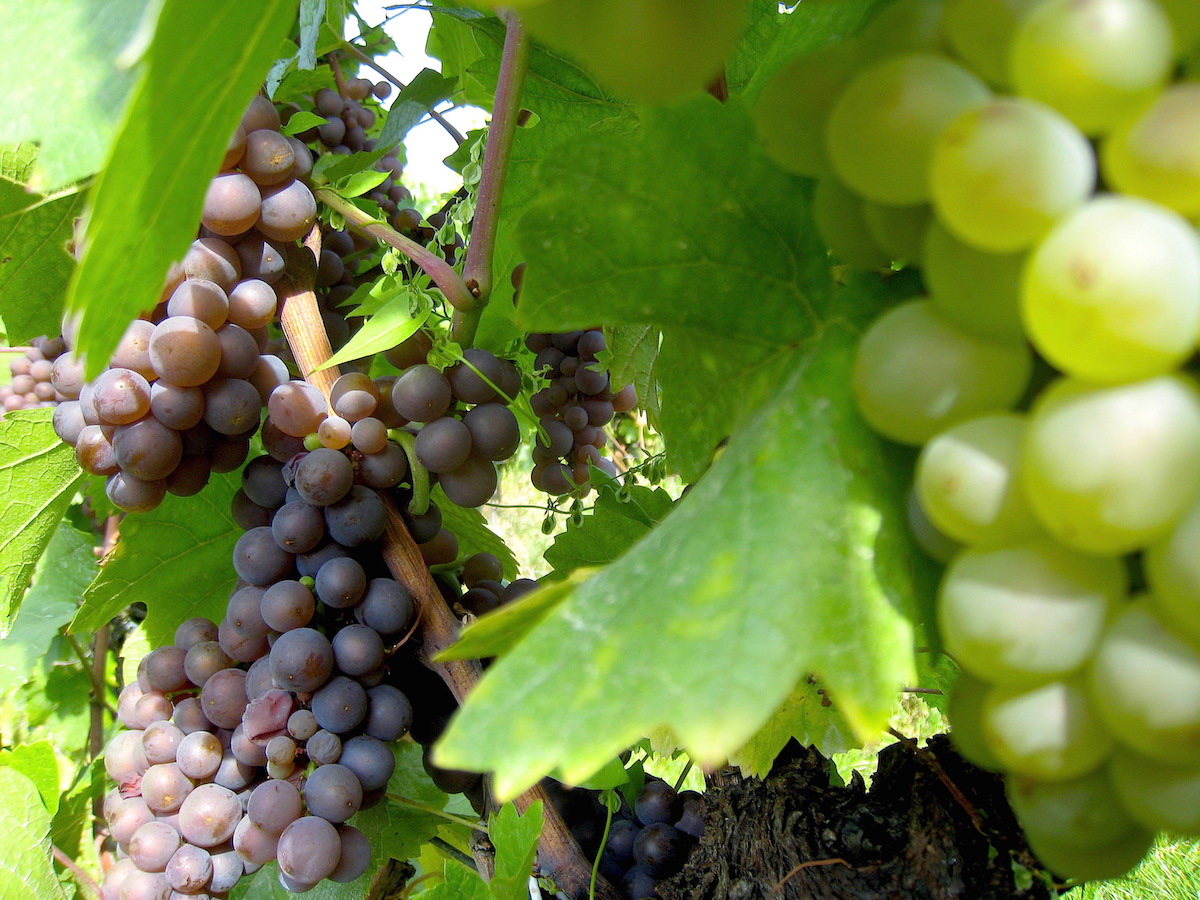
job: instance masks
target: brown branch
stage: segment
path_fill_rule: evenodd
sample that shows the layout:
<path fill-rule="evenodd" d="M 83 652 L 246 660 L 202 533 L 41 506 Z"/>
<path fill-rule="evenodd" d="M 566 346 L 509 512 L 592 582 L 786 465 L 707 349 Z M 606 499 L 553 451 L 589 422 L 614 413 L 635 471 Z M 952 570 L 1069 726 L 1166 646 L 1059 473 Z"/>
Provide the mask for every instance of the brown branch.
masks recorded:
<path fill-rule="evenodd" d="M 912 739 L 893 728 L 887 730 L 904 745 L 915 753 L 930 768 L 969 817 L 973 825 L 981 834 L 988 835 L 989 833 L 978 810 L 952 780 L 947 774 L 934 754 L 922 748 Z"/>
<path fill-rule="evenodd" d="M 101 888 L 90 875 L 86 872 L 73 860 L 69 857 L 56 845 L 51 845 L 52 854 L 54 859 L 71 872 L 78 885 L 93 897 L 99 900 L 102 896 Z"/>
<path fill-rule="evenodd" d="M 407 85 L 383 68 L 372 58 L 350 42 L 343 41 L 342 48 L 348 52 L 356 59 L 373 69 L 401 91 L 405 90 Z M 448 134 L 460 145 L 466 141 L 465 136 L 460 132 L 436 110 L 431 108 L 429 112 L 430 118 L 439 123 Z"/>
<path fill-rule="evenodd" d="M 811 860 L 800 863 L 787 873 L 771 891 L 771 895 L 779 893 L 787 882 L 789 880 L 801 871 L 808 868 L 839 864 L 848 868 L 852 868 L 848 862 L 841 858 L 828 858 L 830 859 Z"/>
<path fill-rule="evenodd" d="M 443 599 L 422 556 L 391 496 L 383 495 L 388 520 L 381 551 L 390 572 L 411 594 L 424 625 L 423 648 L 425 663 L 443 679 L 461 706 L 483 672 L 478 660 L 434 661 L 434 657 L 457 640 L 460 624 Z M 336 367 L 315 371 L 331 354 L 314 293 L 315 259 L 311 252 L 289 248 L 288 272 L 278 283 L 285 333 L 301 372 L 328 397 L 328 390 L 337 376 Z M 539 784 L 513 801 L 523 814 L 535 801 L 543 801 L 544 826 L 539 842 L 539 854 L 543 867 L 551 873 L 565 892 L 578 896 L 588 889 L 591 867 L 544 789 Z M 597 900 L 619 900 L 619 896 L 603 878 L 597 880 Z"/>
<path fill-rule="evenodd" d="M 520 110 L 520 100 L 529 58 L 529 43 L 523 25 L 512 11 L 501 12 L 506 31 L 491 122 L 488 130 L 471 234 L 464 264 L 463 279 L 469 291 L 479 302 L 475 309 L 455 311 L 450 336 L 465 349 L 473 343 L 482 310 L 490 297 L 493 281 L 493 259 L 501 204 L 512 146 Z"/>
<path fill-rule="evenodd" d="M 451 265 L 429 249 L 399 233 L 386 224 L 378 221 L 328 187 L 319 187 L 314 190 L 316 198 L 343 216 L 347 223 L 357 230 L 383 241 L 401 252 L 423 270 L 433 281 L 456 310 L 472 310 L 480 304 Z"/>

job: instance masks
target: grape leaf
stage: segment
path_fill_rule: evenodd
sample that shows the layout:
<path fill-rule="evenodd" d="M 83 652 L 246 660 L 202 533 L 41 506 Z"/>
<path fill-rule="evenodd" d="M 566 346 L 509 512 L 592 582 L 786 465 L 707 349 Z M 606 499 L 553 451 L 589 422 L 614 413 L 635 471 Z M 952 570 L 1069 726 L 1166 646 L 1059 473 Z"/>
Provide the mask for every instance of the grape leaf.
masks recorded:
<path fill-rule="evenodd" d="M 49 835 L 51 817 L 40 799 L 37 788 L 29 778 L 12 768 L 0 767 L 0 807 L 5 819 L 4 853 L 0 855 L 0 898 L 32 897 L 41 900 L 57 900 L 65 896 L 52 868 Z"/>
<path fill-rule="evenodd" d="M 529 883 L 543 822 L 542 805 L 540 801 L 529 806 L 524 815 L 519 815 L 513 804 L 505 804 L 489 818 L 489 836 L 495 849 L 495 870 L 489 888 L 495 900 L 525 900 L 530 896 Z"/>
<path fill-rule="evenodd" d="M 231 498 L 240 485 L 239 473 L 214 475 L 205 489 L 194 497 L 179 497 L 169 494 L 156 510 L 129 516 L 122 523 L 122 539 L 84 594 L 83 603 L 70 626 L 72 632 L 94 631 L 134 602 L 145 602 L 149 614 L 143 624 L 153 648 L 171 642 L 178 623 L 191 616 L 204 616 L 218 622 L 223 617 L 227 600 L 236 580 L 232 564 L 232 550 L 241 532 L 229 513 Z"/>
<path fill-rule="evenodd" d="M 368 357 L 378 352 L 394 347 L 415 333 L 428 318 L 430 307 L 426 296 L 413 290 L 410 283 L 399 284 L 399 292 L 374 313 L 346 344 L 315 370 L 319 370 L 350 361 Z M 386 275 L 378 284 L 382 287 L 395 284 L 395 280 Z"/>
<path fill-rule="evenodd" d="M 455 534 L 459 542 L 459 558 L 482 552 L 490 553 L 501 561 L 504 577 L 509 580 L 515 579 L 519 572 L 517 560 L 502 538 L 490 529 L 481 511 L 460 507 L 448 500 L 439 486 L 434 488 L 434 499 L 442 513 L 443 526 Z"/>
<path fill-rule="evenodd" d="M 657 407 L 652 375 L 658 355 L 661 336 L 659 330 L 651 325 L 619 325 L 605 328 L 608 348 L 597 358 L 610 372 L 612 384 L 618 389 L 632 383 L 637 393 L 639 407 L 654 412 Z"/>
<path fill-rule="evenodd" d="M 32 174 L 37 158 L 37 148 L 32 142 L 7 146 L 0 145 L 0 177 L 24 184 L 28 182 Z"/>
<path fill-rule="evenodd" d="M 608 486 L 602 490 L 590 512 L 585 515 L 581 525 L 568 523 L 567 529 L 556 536 L 553 545 L 545 551 L 544 557 L 554 568 L 557 575 L 564 575 L 580 567 L 600 567 L 616 559 L 667 515 L 673 505 L 670 497 L 664 490 L 631 484 L 623 493 Z"/>
<path fill-rule="evenodd" d="M 424 900 L 493 900 L 493 896 L 489 890 L 487 884 L 474 872 L 455 860 L 446 860 L 444 868 L 444 880 L 429 890 L 421 893 Z"/>
<path fill-rule="evenodd" d="M 670 728 L 698 762 L 718 762 L 747 743 L 788 696 L 800 677 L 811 672 L 820 677 L 857 737 L 870 740 L 888 720 L 896 692 L 914 673 L 910 612 L 921 565 L 904 532 L 904 477 L 854 411 L 847 383 L 857 329 L 832 320 L 819 338 L 793 353 L 791 376 L 732 439 L 717 462 L 669 517 L 618 560 L 585 582 L 488 671 L 435 749 L 440 766 L 495 772 L 495 789 L 502 798 L 514 794 L 558 766 L 569 781 L 587 776 L 636 739 L 662 724 Z M 557 726 L 549 731 L 538 725 L 553 718 Z"/>
<path fill-rule="evenodd" d="M 556 606 L 570 595 L 576 579 L 548 584 L 486 614 L 464 629 L 456 642 L 437 656 L 438 660 L 487 658 L 504 654 L 515 645 Z"/>
<path fill-rule="evenodd" d="M 0 635 L 7 635 L 38 561 L 62 517 L 80 474 L 72 449 L 58 438 L 51 425 L 52 409 L 40 409 L 7 413 L 0 422 L 0 495 L 6 498 L 0 517 Z"/>
<path fill-rule="evenodd" d="M 95 574 L 96 568 L 92 537 L 64 522 L 54 533 L 35 570 L 32 586 L 26 595 L 11 631 L 0 644 L 0 696 L 26 682 L 36 662 L 47 656 L 51 645 L 60 628 L 70 622 L 78 607 L 79 599 Z"/>
<path fill-rule="evenodd" d="M 72 238 L 74 221 L 82 205 L 82 195 L 77 192 L 47 199 L 26 193 L 20 185 L 0 178 L 0 310 L 11 344 L 20 344 L 40 335 L 54 336 L 60 333 L 62 298 L 75 263 L 67 251 L 67 242 Z"/>
<path fill-rule="evenodd" d="M 36 0 L 6 5 L 4 27 L 0 31 L 0 84 L 7 84 L 5 114 L 0 124 L 0 143 L 40 142 L 41 148 L 32 180 L 37 190 L 52 191 L 95 173 L 102 165 L 135 76 L 127 58 L 141 28 L 151 25 L 159 6 L 146 0 Z"/>
<path fill-rule="evenodd" d="M 58 763 L 52 743 L 47 739 L 0 750 L 0 767 L 7 767 L 24 775 L 33 782 L 46 809 L 52 816 L 58 811 L 60 794 Z"/>
<path fill-rule="evenodd" d="M 325 0 L 301 0 L 299 12 L 299 33 L 300 39 L 297 63 L 301 70 L 311 70 L 315 68 L 317 63 L 317 44 L 320 28 L 325 19 Z"/>
<path fill-rule="evenodd" d="M 452 95 L 456 80 L 452 78 L 446 78 L 436 71 L 426 68 L 417 74 L 400 92 L 392 103 L 378 140 L 378 147 L 388 148 L 398 145 L 412 128 L 416 126 L 432 109 Z"/>
<path fill-rule="evenodd" d="M 740 768 L 745 777 L 763 777 L 771 770 L 773 762 L 788 741 L 794 739 L 804 746 L 813 746 L 826 757 L 845 751 L 858 744 L 852 730 L 832 705 L 828 707 L 823 705 L 819 687 L 806 677 L 801 679 L 782 705 L 767 722 L 745 745 L 730 756 L 729 763 Z"/>
<path fill-rule="evenodd" d="M 165 0 L 140 77 L 113 145 L 91 195 L 86 248 L 71 284 L 67 308 L 83 311 L 76 348 L 87 355 L 90 376 L 97 374 L 118 343 L 129 321 L 157 303 L 169 265 L 180 259 L 196 235 L 205 194 L 239 119 L 264 77 L 295 16 L 295 0 L 213 0 L 201 4 L 186 0 Z"/>

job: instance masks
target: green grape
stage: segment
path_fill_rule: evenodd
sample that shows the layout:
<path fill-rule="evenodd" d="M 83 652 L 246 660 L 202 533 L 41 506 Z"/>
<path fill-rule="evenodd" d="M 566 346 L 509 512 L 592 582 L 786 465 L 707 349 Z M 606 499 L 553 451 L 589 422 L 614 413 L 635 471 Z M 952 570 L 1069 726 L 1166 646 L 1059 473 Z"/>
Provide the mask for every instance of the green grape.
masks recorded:
<path fill-rule="evenodd" d="M 1042 104 L 1024 98 L 1001 98 L 965 112 L 944 130 L 935 145 L 930 174 L 934 205 L 940 220 L 960 239 L 984 251 L 1010 253 L 1026 249 L 1048 232 L 1057 219 L 1081 206 L 1091 193 L 1096 177 L 1096 164 L 1089 141 L 1068 120 Z"/>
<path fill-rule="evenodd" d="M 1149 599 L 1155 609 L 1170 626 L 1186 638 L 1200 643 L 1200 555 L 1195 551 L 1200 544 L 1200 504 L 1194 504 L 1178 522 L 1170 532 L 1148 546 L 1143 557 L 1143 568 L 1151 592 Z"/>
<path fill-rule="evenodd" d="M 829 176 L 832 172 L 824 143 L 825 126 L 832 104 L 859 67 L 857 45 L 852 42 L 840 42 L 798 57 L 779 70 L 764 86 L 755 105 L 754 118 L 759 139 L 768 155 L 780 167 L 795 174 L 817 178 Z"/>
<path fill-rule="evenodd" d="M 522 10 L 522 19 L 534 37 L 578 57 L 602 84 L 629 98 L 646 103 L 661 103 L 704 88 L 717 76 L 741 33 L 747 4 L 742 0 L 613 0 L 602 3 L 586 0 L 550 0 Z"/>
<path fill-rule="evenodd" d="M 1020 316 L 1019 291 L 1021 273 L 1027 254 L 994 254 L 979 250 L 962 242 L 935 220 L 927 230 L 921 255 L 922 273 L 931 295 L 931 301 L 939 313 L 959 328 L 983 338 L 998 341 L 1024 340 L 1024 331 Z"/>
<path fill-rule="evenodd" d="M 1131 817 L 1142 826 L 1153 831 L 1165 830 L 1200 837 L 1200 766 L 1167 764 L 1121 748 L 1114 755 L 1109 766 L 1109 774 L 1121 804 Z"/>
<path fill-rule="evenodd" d="M 1099 644 L 1090 672 L 1090 688 L 1098 714 L 1123 743 L 1150 758 L 1182 765 L 1200 765 L 1200 649 L 1176 635 L 1143 600 L 1125 609 L 1112 623 Z"/>
<path fill-rule="evenodd" d="M 886 5 L 870 18 L 858 36 L 862 61 L 867 64 L 879 62 L 890 56 L 916 52 L 941 53 L 944 49 L 941 31 L 943 0 L 896 0 Z"/>
<path fill-rule="evenodd" d="M 867 270 L 886 268 L 890 265 L 890 256 L 873 240 L 866 222 L 862 199 L 833 178 L 825 178 L 818 181 L 813 200 L 813 214 L 818 236 L 840 262 L 851 267 Z"/>
<path fill-rule="evenodd" d="M 1027 498 L 1044 527 L 1062 543 L 1091 554 L 1121 554 L 1140 548 L 1166 533 L 1186 511 L 1200 490 L 1200 396 L 1191 381 L 1181 376 L 1171 375 L 1125 385 L 1099 387 L 1069 378 L 1057 380 L 1040 395 L 1031 412 L 1022 459 L 1022 472 Z"/>
<path fill-rule="evenodd" d="M 1099 768 L 1108 758 L 1114 746 L 1114 740 L 1094 711 L 1086 689 L 1078 677 L 1027 688 L 998 687 L 988 693 L 982 711 L 984 740 L 1004 770 L 1045 781 L 1072 779 Z"/>
<path fill-rule="evenodd" d="M 940 531 L 929 519 L 922 507 L 915 490 L 910 490 L 906 504 L 906 520 L 910 534 L 919 546 L 929 557 L 942 564 L 949 564 L 952 560 L 963 548 L 962 544 Z"/>
<path fill-rule="evenodd" d="M 1154 840 L 1153 832 L 1135 828 L 1113 842 L 1101 844 L 1089 843 L 1082 847 L 1074 840 L 1059 840 L 1025 826 L 1025 835 L 1032 850 L 1045 867 L 1065 878 L 1080 881 L 1097 881 L 1121 877 L 1137 866 L 1150 850 Z"/>
<path fill-rule="evenodd" d="M 1014 32 L 1009 60 L 1011 81 L 1018 93 L 1054 107 L 1090 136 L 1102 135 L 1150 101 L 1168 79 L 1173 62 L 1172 39 L 1169 21 L 1156 0 L 1042 0 L 1023 17 Z"/>
<path fill-rule="evenodd" d="M 853 388 L 860 412 L 873 429 L 896 442 L 919 445 L 953 424 L 976 415 L 1011 408 L 1020 399 L 1029 380 L 1033 364 L 1028 349 L 1022 344 L 989 342 L 957 330 L 937 314 L 927 300 L 902 303 L 875 321 L 860 340 L 853 368 Z"/>
<path fill-rule="evenodd" d="M 999 546 L 1039 536 L 1041 531 L 1020 487 L 1019 461 L 1026 425 L 1024 416 L 1006 413 L 976 417 L 957 424 L 934 437 L 923 447 L 917 462 L 915 488 L 922 507 L 934 525 L 951 538 L 969 545 Z"/>
<path fill-rule="evenodd" d="M 1043 841 L 1084 849 L 1117 844 L 1142 831 L 1116 801 L 1112 784 L 1107 770 L 1103 768 L 1070 780 L 1044 781 L 1013 774 L 1006 778 L 1006 792 L 1011 806 L 1031 842 L 1035 835 Z M 1060 870 L 1060 874 L 1074 876 L 1074 872 Z"/>
<path fill-rule="evenodd" d="M 950 723 L 950 738 L 956 750 L 968 761 L 982 768 L 992 771 L 998 771 L 1003 767 L 984 740 L 983 725 L 983 703 L 986 696 L 993 688 L 989 683 L 975 677 L 961 669 L 948 698 L 947 713 Z"/>
<path fill-rule="evenodd" d="M 965 670 L 993 684 L 1020 687 L 1061 679 L 1081 668 L 1093 654 L 1116 601 L 1124 595 L 1127 582 L 1125 570 L 1117 558 L 1090 558 L 1049 541 L 1034 541 L 996 550 L 966 550 L 951 564 L 943 578 L 937 602 L 939 626 L 947 647 Z"/>
<path fill-rule="evenodd" d="M 925 234 L 933 219 L 932 209 L 926 204 L 910 206 L 892 206 L 866 201 L 864 205 L 865 219 L 871 235 L 875 241 L 889 256 L 891 260 L 903 262 L 916 266 L 920 266 L 920 255 Z"/>
<path fill-rule="evenodd" d="M 1193 352 L 1200 332 L 1200 240 L 1184 218 L 1153 203 L 1133 197 L 1100 196 L 1057 225 L 1031 256 L 1022 280 L 1021 309 L 1031 340 L 1047 359 L 1070 375 L 1101 383 L 1130 381 L 1170 372 Z"/>
<path fill-rule="evenodd" d="M 1012 35 L 1020 19 L 1039 0 L 947 0 L 943 13 L 943 30 L 946 41 L 956 54 L 993 86 L 1004 87 L 1008 84 L 1008 56 Z"/>
<path fill-rule="evenodd" d="M 826 131 L 826 146 L 836 174 L 847 186 L 874 202 L 900 206 L 921 203 L 929 200 L 928 177 L 934 142 L 943 129 L 963 112 L 990 99 L 986 86 L 972 74 L 942 57 L 928 54 L 910 54 L 892 57 L 865 70 L 847 85 L 831 110 Z"/>
<path fill-rule="evenodd" d="M 1189 217 L 1200 215 L 1200 83 L 1172 85 L 1137 117 L 1125 121 L 1108 136 L 1101 148 L 1101 162 L 1106 181 L 1116 190 L 1148 198 Z"/>

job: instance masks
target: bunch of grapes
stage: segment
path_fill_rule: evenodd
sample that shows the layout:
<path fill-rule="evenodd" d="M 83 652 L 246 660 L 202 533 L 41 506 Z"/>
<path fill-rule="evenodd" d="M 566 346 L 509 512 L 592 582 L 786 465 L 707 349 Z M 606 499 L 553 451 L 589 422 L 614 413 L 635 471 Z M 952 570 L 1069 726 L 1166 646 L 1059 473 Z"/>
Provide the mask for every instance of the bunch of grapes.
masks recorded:
<path fill-rule="evenodd" d="M 526 339 L 526 347 L 536 355 L 534 369 L 551 382 L 531 398 L 533 411 L 539 416 L 539 431 L 533 452 L 532 484 L 539 490 L 556 496 L 570 493 L 588 484 L 592 465 L 613 477 L 618 474 L 615 465 L 601 453 L 608 439 L 603 427 L 612 421 L 615 414 L 633 409 L 637 403 L 636 389 L 631 384 L 613 392 L 608 372 L 596 362 L 596 356 L 606 348 L 606 339 L 600 329 L 556 334 L 532 333 Z"/>
<path fill-rule="evenodd" d="M 869 23 L 858 38 L 796 60 L 763 93 L 758 119 L 764 145 L 781 166 L 819 179 L 814 202 L 817 227 L 840 262 L 867 268 L 904 262 L 920 270 L 928 294 L 888 310 L 863 334 L 853 368 L 853 388 L 861 414 L 880 435 L 920 447 L 911 512 L 917 536 L 948 563 L 937 600 L 941 634 L 964 671 L 951 700 L 954 738 L 967 757 L 1007 775 L 1010 800 L 1035 851 L 1054 872 L 1084 880 L 1120 875 L 1141 859 L 1158 829 L 1200 836 L 1200 573 L 1194 548 L 1200 537 L 1200 390 L 1187 368 L 1200 340 L 1200 239 L 1191 221 L 1200 213 L 1200 88 L 1169 82 L 1177 60 L 1200 41 L 1195 5 L 1153 0 L 1030 0 L 1018 4 L 955 0 L 940 5 L 898 0 Z M 1095 194 L 1099 172 L 1109 193 Z"/>
<path fill-rule="evenodd" d="M 695 791 L 678 792 L 663 780 L 648 775 L 645 785 L 636 797 L 632 809 L 624 802 L 613 816 L 605 839 L 606 810 L 599 800 L 597 791 L 566 787 L 547 778 L 546 785 L 552 800 L 584 852 L 591 857 L 600 854 L 600 872 L 610 884 L 621 889 L 628 900 L 655 900 L 657 882 L 677 874 L 686 863 L 689 855 L 705 831 L 703 796 Z"/>
<path fill-rule="evenodd" d="M 131 323 L 105 371 L 93 382 L 83 383 L 82 364 L 66 353 L 53 365 L 52 385 L 67 400 L 55 412 L 55 428 L 61 439 L 74 446 L 80 466 L 89 473 L 108 477 L 106 492 L 114 505 L 129 512 L 156 508 L 167 492 L 189 497 L 203 488 L 212 472 L 232 472 L 246 459 L 250 438 L 258 429 L 262 408 L 272 390 L 290 376 L 281 360 L 262 353 L 278 302 L 273 284 L 282 276 L 286 263 L 283 245 L 306 235 L 315 220 L 315 200 L 301 178 L 311 170 L 312 157 L 302 144 L 279 133 L 279 115 L 269 101 L 258 96 L 250 104 L 231 141 L 220 173 L 212 180 L 205 201 L 201 234 L 169 277 L 165 300 L 147 317 Z"/>
<path fill-rule="evenodd" d="M 20 348 L 23 352 L 13 355 L 9 363 L 11 382 L 0 387 L 0 418 L 6 412 L 52 406 L 65 399 L 54 389 L 51 376 L 54 361 L 66 351 L 66 345 L 62 339 L 42 336 L 30 340 L 30 347 Z"/>

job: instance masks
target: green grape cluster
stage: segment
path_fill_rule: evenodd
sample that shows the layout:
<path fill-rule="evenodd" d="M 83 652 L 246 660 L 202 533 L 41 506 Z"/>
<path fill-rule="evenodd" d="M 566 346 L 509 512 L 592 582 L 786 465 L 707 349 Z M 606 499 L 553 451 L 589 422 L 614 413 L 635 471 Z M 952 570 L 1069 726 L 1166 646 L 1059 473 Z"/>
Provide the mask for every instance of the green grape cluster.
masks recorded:
<path fill-rule="evenodd" d="M 908 267 L 919 270 L 926 292 L 885 312 L 863 333 L 851 375 L 860 414 L 889 440 L 919 448 L 909 512 L 915 539 L 946 566 L 937 601 L 940 634 L 963 671 L 950 702 L 954 738 L 965 757 L 1006 775 L 1010 800 L 1035 852 L 1052 871 L 1081 881 L 1119 876 L 1141 860 L 1157 830 L 1200 836 L 1200 553 L 1200 393 L 1193 370 L 1200 325 L 1200 84 L 1170 83 L 1182 59 L 1200 52 L 1200 5 L 1169 0 L 895 0 L 856 36 L 800 57 L 782 68 L 760 94 L 755 116 L 762 145 L 780 167 L 815 180 L 814 225 L 838 264 L 868 270 Z"/>

